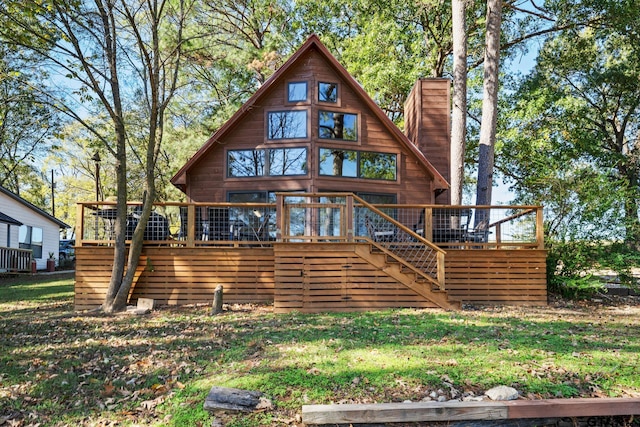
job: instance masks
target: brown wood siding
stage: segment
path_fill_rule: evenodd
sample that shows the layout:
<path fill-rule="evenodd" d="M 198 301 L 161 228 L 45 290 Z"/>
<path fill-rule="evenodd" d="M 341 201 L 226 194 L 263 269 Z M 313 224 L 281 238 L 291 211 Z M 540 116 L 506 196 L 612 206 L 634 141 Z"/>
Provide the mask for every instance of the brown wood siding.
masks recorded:
<path fill-rule="evenodd" d="M 445 286 L 452 299 L 456 299 L 466 303 L 490 304 L 533 305 L 547 305 L 546 264 L 546 251 L 534 249 L 520 249 L 518 250 L 447 250 L 445 261 Z"/>
<path fill-rule="evenodd" d="M 274 279 L 273 260 L 273 250 L 269 248 L 193 248 L 145 247 L 141 256 L 145 261 L 141 267 L 142 273 L 134 287 L 131 300 L 135 302 L 139 297 L 152 298 L 162 304 L 180 305 L 199 303 L 211 303 L 215 287 L 219 284 L 224 286 L 224 303 L 273 302 Z M 76 268 L 75 307 L 79 310 L 93 308 L 102 304 L 109 282 L 114 248 L 106 247 L 78 247 L 76 251 Z"/>
<path fill-rule="evenodd" d="M 311 192 L 324 191 L 387 193 L 397 195 L 397 203 L 434 203 L 433 178 L 418 162 L 412 153 L 400 144 L 362 100 L 339 76 L 331 65 L 313 48 L 277 82 L 273 84 L 258 105 L 253 105 L 241 124 L 228 131 L 218 145 L 213 146 L 201 160 L 189 170 L 186 182 L 186 192 L 190 202 L 224 202 L 228 191 L 294 191 L 299 190 Z M 226 178 L 226 149 L 249 149 L 286 146 L 291 147 L 307 147 L 309 151 L 309 176 L 245 178 Z M 318 147 L 337 147 L 348 149 L 393 153 L 398 153 L 398 180 L 394 182 L 385 181 L 318 176 Z M 309 136 L 308 140 L 280 141 L 266 141 L 265 136 L 265 113 L 269 111 L 291 108 L 305 108 L 309 110 Z M 358 142 L 318 139 L 318 110 L 331 110 L 358 113 Z M 286 86 L 289 81 L 308 81 L 309 100 L 305 102 L 285 103 Z M 319 81 L 339 83 L 339 102 L 335 104 L 317 103 L 317 85 Z"/>
<path fill-rule="evenodd" d="M 423 152 L 425 156 L 443 176 L 446 180 L 450 181 L 450 81 L 446 79 L 420 79 L 415 84 L 405 104 L 405 135 Z M 436 202 L 447 204 L 450 200 L 449 191 Z"/>
<path fill-rule="evenodd" d="M 142 256 L 141 273 L 132 293 L 132 302 L 141 297 L 156 299 L 160 304 L 178 304 L 211 303 L 215 287 L 221 283 L 224 287 L 224 301 L 228 303 L 245 303 L 274 302 L 275 310 L 280 312 L 295 310 L 310 312 L 325 311 L 357 311 L 399 307 L 431 308 L 436 307 L 357 255 L 353 244 L 293 244 L 275 244 L 273 248 L 217 248 L 145 247 Z M 445 284 L 451 299 L 473 304 L 543 305 L 547 303 L 546 280 L 546 250 L 448 250 L 445 259 Z M 102 304 L 109 282 L 114 248 L 106 247 L 77 247 L 76 255 L 75 309 L 80 310 L 95 308 Z"/>
<path fill-rule="evenodd" d="M 284 244 L 275 246 L 275 257 L 276 283 L 274 308 L 276 312 L 285 312 L 293 310 L 304 312 L 343 311 L 363 311 L 399 307 L 436 308 L 434 304 L 397 282 L 382 271 L 355 254 L 355 245 L 351 244 Z"/>

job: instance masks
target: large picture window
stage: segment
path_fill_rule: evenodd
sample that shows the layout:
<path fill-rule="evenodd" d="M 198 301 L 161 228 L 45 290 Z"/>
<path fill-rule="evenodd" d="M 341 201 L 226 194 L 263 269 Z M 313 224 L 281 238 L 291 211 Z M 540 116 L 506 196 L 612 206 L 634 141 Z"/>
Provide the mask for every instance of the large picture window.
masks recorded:
<path fill-rule="evenodd" d="M 43 232 L 42 228 L 23 225 L 19 227 L 19 248 L 24 249 L 32 249 L 33 258 L 37 258 L 39 259 L 43 258 L 42 254 L 43 244 Z"/>
<path fill-rule="evenodd" d="M 229 150 L 227 153 L 227 177 L 258 177 L 267 175 L 270 176 L 284 176 L 305 175 L 307 172 L 307 148 L 277 148 L 273 149 L 241 150 Z"/>
<path fill-rule="evenodd" d="M 292 110 L 290 111 L 283 111 L 269 112 L 268 115 L 268 130 L 267 128 L 268 139 L 273 140 L 307 138 L 307 110 Z"/>
<path fill-rule="evenodd" d="M 319 111 L 319 137 L 323 139 L 334 139 L 352 141 L 357 141 L 357 115 L 345 113 L 326 111 Z"/>
<path fill-rule="evenodd" d="M 397 155 L 392 153 L 382 153 L 362 151 L 322 148 L 319 151 L 319 170 L 320 175 L 384 180 L 393 181 L 397 180 Z"/>

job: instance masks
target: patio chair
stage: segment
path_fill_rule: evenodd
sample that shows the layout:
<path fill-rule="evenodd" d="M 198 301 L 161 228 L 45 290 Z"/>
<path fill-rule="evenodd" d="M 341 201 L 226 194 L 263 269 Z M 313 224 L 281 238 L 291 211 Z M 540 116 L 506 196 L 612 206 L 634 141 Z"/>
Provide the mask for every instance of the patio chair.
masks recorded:
<path fill-rule="evenodd" d="M 436 243 L 462 242 L 466 241 L 468 234 L 468 229 L 471 216 L 471 208 L 462 209 L 454 208 L 438 208 L 432 210 L 432 232 L 431 241 Z M 422 209 L 418 222 L 412 226 L 415 233 L 427 238 L 424 234 L 424 211 Z"/>

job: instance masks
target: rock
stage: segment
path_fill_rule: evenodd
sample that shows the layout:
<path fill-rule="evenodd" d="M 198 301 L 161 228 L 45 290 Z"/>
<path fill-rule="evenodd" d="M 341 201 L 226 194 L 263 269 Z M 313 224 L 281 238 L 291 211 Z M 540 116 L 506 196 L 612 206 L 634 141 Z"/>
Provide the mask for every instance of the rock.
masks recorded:
<path fill-rule="evenodd" d="M 137 303 L 137 308 L 140 309 L 146 309 L 153 310 L 155 307 L 155 303 L 154 299 L 148 298 L 138 298 Z"/>
<path fill-rule="evenodd" d="M 438 397 L 437 401 L 440 402 L 446 402 L 448 400 L 446 396 L 442 395 Z"/>
<path fill-rule="evenodd" d="M 249 391 L 232 388 L 228 388 L 213 386 L 206 398 L 204 405 L 204 409 L 211 412 L 222 410 L 232 411 L 247 412 L 270 409 L 273 404 L 267 399 L 262 397 L 262 393 L 257 391 Z"/>
<path fill-rule="evenodd" d="M 511 387 L 505 386 L 497 386 L 485 392 L 485 395 L 489 397 L 492 400 L 497 401 L 514 400 L 518 398 L 519 394 L 517 390 Z"/>

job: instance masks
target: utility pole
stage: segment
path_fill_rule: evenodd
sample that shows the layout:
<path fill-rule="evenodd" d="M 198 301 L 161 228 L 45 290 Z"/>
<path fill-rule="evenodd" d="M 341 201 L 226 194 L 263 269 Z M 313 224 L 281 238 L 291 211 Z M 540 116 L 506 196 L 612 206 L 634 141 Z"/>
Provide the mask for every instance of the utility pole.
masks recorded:
<path fill-rule="evenodd" d="M 52 216 L 55 217 L 55 184 L 54 175 L 54 171 L 52 168 L 51 173 L 51 194 L 52 212 Z"/>

